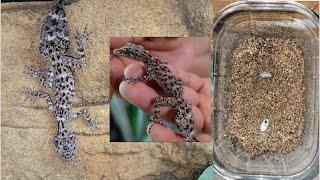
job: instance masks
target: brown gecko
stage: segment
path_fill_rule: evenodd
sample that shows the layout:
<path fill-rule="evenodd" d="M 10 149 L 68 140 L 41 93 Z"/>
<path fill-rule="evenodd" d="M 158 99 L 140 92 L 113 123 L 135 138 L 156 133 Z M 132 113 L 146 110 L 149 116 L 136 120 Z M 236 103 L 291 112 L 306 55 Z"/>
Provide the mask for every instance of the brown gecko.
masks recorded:
<path fill-rule="evenodd" d="M 153 55 L 142 46 L 130 43 L 126 43 L 123 47 L 114 50 L 113 54 L 126 57 L 136 61 L 143 62 L 147 75 L 142 77 L 133 77 L 127 78 L 128 83 L 135 83 L 139 81 L 156 81 L 163 91 L 167 97 L 156 97 L 153 99 L 154 107 L 153 114 L 148 125 L 147 132 L 149 136 L 152 127 L 154 123 L 158 123 L 165 126 L 160 120 L 160 106 L 170 106 L 174 107 L 175 121 L 179 131 L 178 132 L 184 139 L 184 140 L 189 142 L 196 141 L 195 121 L 195 117 L 192 111 L 192 104 L 188 101 L 183 98 L 183 84 L 180 78 L 176 77 L 173 73 L 168 67 L 166 61 L 159 59 Z"/>

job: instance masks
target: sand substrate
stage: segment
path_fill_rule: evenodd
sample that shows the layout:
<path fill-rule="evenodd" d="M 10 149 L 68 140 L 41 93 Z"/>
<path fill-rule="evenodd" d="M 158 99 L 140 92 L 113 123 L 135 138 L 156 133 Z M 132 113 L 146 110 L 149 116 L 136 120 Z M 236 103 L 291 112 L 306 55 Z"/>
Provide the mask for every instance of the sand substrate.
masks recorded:
<path fill-rule="evenodd" d="M 302 130 L 304 121 L 303 114 L 304 105 L 303 98 L 303 89 L 304 61 L 302 52 L 297 45 L 293 41 L 286 39 L 270 37 L 260 37 L 252 36 L 244 39 L 235 50 L 230 60 L 230 69 L 227 90 L 228 94 L 227 96 L 226 113 L 224 118 L 226 122 L 226 134 L 232 146 L 241 145 L 244 150 L 246 155 L 253 156 L 259 155 L 265 152 L 270 151 L 280 153 L 286 153 L 292 150 L 299 140 Z M 268 128 L 264 131 L 260 130 L 264 119 L 269 119 Z M 273 77 L 261 77 L 262 72 L 269 72 Z"/>

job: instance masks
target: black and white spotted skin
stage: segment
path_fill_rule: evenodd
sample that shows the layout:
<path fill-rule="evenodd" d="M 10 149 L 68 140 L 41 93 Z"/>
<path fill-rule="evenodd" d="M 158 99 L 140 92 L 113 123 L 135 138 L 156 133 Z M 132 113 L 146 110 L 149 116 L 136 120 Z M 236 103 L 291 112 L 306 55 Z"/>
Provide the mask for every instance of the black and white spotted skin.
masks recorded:
<path fill-rule="evenodd" d="M 192 111 L 192 104 L 188 101 L 183 98 L 167 97 L 157 97 L 153 99 L 154 104 L 154 108 L 153 115 L 151 118 L 151 122 L 156 122 L 161 124 L 163 125 L 160 121 L 159 123 L 160 116 L 160 106 L 172 106 L 174 109 L 175 118 L 176 124 L 178 128 L 178 133 L 183 137 L 185 141 L 190 142 L 198 141 L 196 138 L 196 131 L 194 130 L 195 122 L 195 117 L 193 112 Z M 148 126 L 149 132 L 152 127 L 152 123 L 151 124 L 150 122 Z"/>
<path fill-rule="evenodd" d="M 154 123 L 158 123 L 164 125 L 160 120 L 160 106 L 170 106 L 174 107 L 175 115 L 175 121 L 179 130 L 179 134 L 183 137 L 185 141 L 196 141 L 195 122 L 195 117 L 192 111 L 192 104 L 183 98 L 183 85 L 182 80 L 174 75 L 167 65 L 167 62 L 159 59 L 154 56 L 142 46 L 130 43 L 128 43 L 119 49 L 115 49 L 113 53 L 118 56 L 123 56 L 131 59 L 137 61 L 143 62 L 147 75 L 142 77 L 131 77 L 127 79 L 130 83 L 135 83 L 139 81 L 156 81 L 161 88 L 164 93 L 167 97 L 157 97 L 153 99 L 154 106 L 153 115 L 148 125 L 147 132 L 149 134 Z"/>
<path fill-rule="evenodd" d="M 86 120 L 90 127 L 95 128 L 96 124 L 92 119 L 88 109 L 85 108 L 76 113 L 71 112 L 73 99 L 75 95 L 75 82 L 72 67 L 81 68 L 86 66 L 86 62 L 84 49 L 84 45 L 88 39 L 89 34 L 85 28 L 83 34 L 77 32 L 75 37 L 76 41 L 78 58 L 75 58 L 66 54 L 69 46 L 69 37 L 67 19 L 66 14 L 64 10 L 62 1 L 58 1 L 57 3 L 46 19 L 42 27 L 40 38 L 40 43 L 39 50 L 42 55 L 50 60 L 50 64 L 47 73 L 33 69 L 32 69 L 30 74 L 34 77 L 38 78 L 46 89 L 54 91 L 55 100 L 53 102 L 48 93 L 37 91 L 28 92 L 28 96 L 34 98 L 44 98 L 48 104 L 50 110 L 53 114 L 56 120 L 57 126 L 57 132 L 54 138 L 54 144 L 58 152 L 65 160 L 69 161 L 73 158 L 76 145 L 76 137 L 74 133 L 68 129 L 67 122 L 75 119 L 80 116 L 85 116 Z"/>
<path fill-rule="evenodd" d="M 64 157 L 66 160 L 70 160 L 73 158 L 76 147 L 75 133 L 69 130 L 66 125 L 66 122 L 62 121 L 58 121 L 57 125 L 58 127 L 57 133 L 54 138 L 54 144 L 58 151 L 60 155 Z"/>
<path fill-rule="evenodd" d="M 53 9 L 49 14 L 42 25 L 40 37 L 40 43 L 39 50 L 41 54 L 45 57 L 49 57 L 52 52 L 59 52 L 65 55 L 69 48 L 69 33 L 66 13 L 65 13 L 64 9 L 63 2 L 62 0 L 58 1 Z"/>

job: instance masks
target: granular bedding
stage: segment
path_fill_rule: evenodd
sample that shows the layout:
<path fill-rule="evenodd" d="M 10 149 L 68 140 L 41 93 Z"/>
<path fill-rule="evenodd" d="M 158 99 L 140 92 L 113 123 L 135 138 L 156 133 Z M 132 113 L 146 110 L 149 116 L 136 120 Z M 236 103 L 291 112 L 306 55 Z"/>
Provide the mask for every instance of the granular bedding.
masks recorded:
<path fill-rule="evenodd" d="M 235 49 L 229 63 L 229 75 L 227 89 L 227 95 L 226 112 L 224 118 L 226 122 L 226 133 L 232 148 L 240 144 L 247 156 L 256 156 L 268 151 L 283 153 L 290 152 L 298 142 L 302 131 L 304 120 L 303 115 L 304 105 L 303 98 L 304 85 L 303 87 L 304 61 L 302 52 L 294 41 L 277 37 L 264 37 L 252 36 L 244 39 Z M 264 126 L 264 131 L 261 130 L 261 124 L 268 121 L 267 126 Z"/>

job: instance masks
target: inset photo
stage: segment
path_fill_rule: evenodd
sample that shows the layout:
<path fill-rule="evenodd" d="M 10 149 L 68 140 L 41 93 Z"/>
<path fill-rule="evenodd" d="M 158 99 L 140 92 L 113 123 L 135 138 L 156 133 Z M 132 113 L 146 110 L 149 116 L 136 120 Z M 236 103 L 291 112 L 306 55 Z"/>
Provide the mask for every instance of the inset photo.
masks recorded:
<path fill-rule="evenodd" d="M 212 93 L 214 104 L 212 121 L 213 127 L 213 169 L 223 179 L 319 179 L 319 74 L 319 2 L 304 1 L 300 3 L 292 1 L 284 2 L 276 1 L 272 2 L 262 1 L 241 1 L 231 2 L 214 1 L 214 7 L 216 16 L 213 22 L 213 60 L 214 72 L 213 81 L 214 93 Z"/>
<path fill-rule="evenodd" d="M 211 54 L 210 37 L 204 37 L 183 38 L 177 37 L 114 37 L 110 39 L 110 84 L 111 92 L 110 97 L 112 97 L 110 104 L 110 141 L 115 142 L 133 141 L 138 142 L 152 141 L 161 142 L 207 142 L 211 140 L 211 111 L 210 66 Z"/>
<path fill-rule="evenodd" d="M 108 63 L 105 58 L 107 54 L 101 54 L 98 47 L 103 45 L 96 43 L 96 39 L 100 39 L 98 31 L 93 22 L 82 23 L 82 10 L 73 9 L 70 13 L 71 8 L 78 5 L 74 2 L 61 0 L 48 2 L 16 2 L 1 4 L 1 17 L 2 45 L 1 58 L 2 62 L 1 66 L 1 127 L 2 143 L 6 145 L 2 147 L 2 163 L 7 165 L 4 168 L 4 179 L 27 179 L 31 177 L 42 177 L 38 174 L 48 174 L 54 176 L 54 169 L 64 169 L 63 163 L 76 163 L 75 167 L 81 167 L 82 159 L 89 159 L 88 162 L 96 162 L 86 151 L 87 147 L 92 147 L 96 144 L 107 143 L 108 135 L 108 118 L 109 113 L 108 104 L 109 100 L 108 81 Z M 12 171 L 11 167 L 19 167 Z M 37 170 L 28 169 L 32 166 Z M 85 5 L 80 7 L 86 9 Z M 32 172 L 29 177 L 28 172 Z M 62 174 L 59 178 L 63 178 Z"/>

